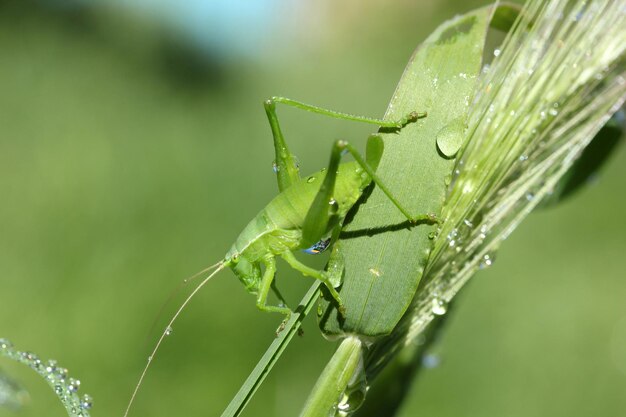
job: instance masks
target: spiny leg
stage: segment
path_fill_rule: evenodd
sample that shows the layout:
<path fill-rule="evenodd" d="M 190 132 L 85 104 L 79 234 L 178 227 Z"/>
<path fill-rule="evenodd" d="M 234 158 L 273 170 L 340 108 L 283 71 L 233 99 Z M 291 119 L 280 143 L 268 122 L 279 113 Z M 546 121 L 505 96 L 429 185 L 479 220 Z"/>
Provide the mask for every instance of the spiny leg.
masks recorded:
<path fill-rule="evenodd" d="M 329 208 L 330 202 L 333 196 L 338 168 L 344 151 L 348 151 L 359 165 L 364 169 L 372 180 L 377 184 L 390 200 L 404 215 L 412 224 L 421 221 L 439 222 L 437 218 L 432 214 L 418 215 L 414 216 L 396 199 L 385 184 L 375 172 L 384 150 L 384 145 L 381 137 L 377 135 L 372 135 L 368 138 L 367 147 L 367 161 L 360 155 L 358 151 L 347 142 L 342 140 L 336 141 L 333 146 L 329 163 L 324 179 L 304 220 L 302 228 L 302 247 L 308 247 L 315 243 L 326 234 L 336 217 Z"/>
<path fill-rule="evenodd" d="M 398 120 L 386 120 L 364 116 L 350 114 L 327 109 L 318 106 L 312 105 L 284 97 L 275 96 L 266 101 L 269 103 L 279 103 L 291 106 L 296 108 L 315 113 L 320 114 L 339 119 L 354 121 L 377 125 L 382 127 L 393 128 L 401 128 L 408 123 L 415 121 L 420 118 L 426 117 L 427 113 L 419 113 L 415 111 L 410 113 Z"/>
<path fill-rule="evenodd" d="M 277 175 L 279 191 L 282 191 L 300 179 L 299 171 L 297 165 L 295 156 L 289 150 L 283 135 L 277 116 L 275 106 L 275 102 L 270 99 L 264 102 L 265 109 L 270 125 L 273 137 L 275 154 L 274 169 Z"/>
<path fill-rule="evenodd" d="M 347 142 L 342 140 L 336 141 L 333 146 L 330 160 L 325 178 L 305 218 L 302 229 L 302 238 L 303 246 L 307 247 L 316 242 L 327 232 L 329 225 L 333 218 L 333 214 L 329 210 L 329 205 L 334 191 L 337 171 L 344 151 L 348 151 L 359 165 L 366 171 L 369 176 L 381 189 L 390 200 L 404 215 L 412 223 L 423 221 L 438 222 L 437 218 L 431 214 L 412 216 L 407 209 L 396 199 L 385 184 L 375 172 L 384 150 L 384 144 L 380 135 L 372 135 L 368 138 L 367 147 L 367 162 L 358 151 Z"/>
<path fill-rule="evenodd" d="M 265 269 L 259 288 L 256 305 L 260 310 L 268 312 L 275 312 L 283 314 L 285 317 L 283 321 L 275 333 L 280 333 L 284 328 L 291 315 L 292 311 L 287 307 L 276 306 L 268 305 L 267 302 L 268 293 L 272 286 L 272 284 L 276 270 L 276 265 L 274 257 L 263 260 L 263 262 Z"/>
<path fill-rule="evenodd" d="M 404 117 L 398 120 L 391 121 L 349 114 L 326 109 L 287 98 L 275 96 L 265 101 L 264 105 L 273 135 L 275 152 L 275 167 L 279 189 L 281 191 L 287 188 L 300 178 L 295 156 L 289 150 L 280 126 L 276 112 L 276 103 L 288 105 L 299 109 L 340 119 L 367 123 L 390 128 L 400 128 L 410 122 L 415 121 L 420 118 L 426 117 L 426 113 L 411 112 Z"/>
<path fill-rule="evenodd" d="M 421 221 L 439 222 L 434 214 L 427 214 L 413 215 L 409 213 L 408 209 L 401 204 L 394 196 L 381 178 L 376 174 L 375 170 L 382 155 L 384 149 L 384 145 L 382 139 L 379 135 L 372 135 L 368 138 L 367 151 L 367 162 L 354 147 L 346 141 L 342 140 L 336 141 L 332 151 L 340 154 L 345 150 L 349 152 L 355 160 L 367 173 L 372 180 L 385 194 L 389 199 L 402 213 L 412 224 Z M 375 165 L 374 169 L 370 164 Z"/>
<path fill-rule="evenodd" d="M 329 277 L 325 272 L 314 269 L 305 265 L 296 259 L 292 252 L 287 251 L 281 254 L 281 255 L 290 266 L 296 270 L 301 272 L 303 275 L 312 277 L 323 282 L 338 305 L 339 312 L 343 315 L 345 314 L 345 308 L 338 293 L 333 286 Z"/>

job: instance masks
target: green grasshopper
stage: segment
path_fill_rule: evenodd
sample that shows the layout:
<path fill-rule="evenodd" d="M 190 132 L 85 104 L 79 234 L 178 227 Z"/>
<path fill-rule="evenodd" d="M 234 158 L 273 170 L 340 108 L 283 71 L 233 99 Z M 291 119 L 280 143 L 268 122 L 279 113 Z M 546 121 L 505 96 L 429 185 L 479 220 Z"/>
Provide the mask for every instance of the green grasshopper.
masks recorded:
<path fill-rule="evenodd" d="M 419 222 L 435 222 L 436 218 L 431 214 L 413 215 L 396 199 L 375 172 L 384 150 L 381 135 L 370 135 L 367 142 L 365 159 L 349 142 L 340 139 L 334 142 L 328 167 L 305 178 L 300 177 L 295 156 L 289 152 L 276 115 L 276 102 L 336 118 L 375 124 L 385 128 L 398 129 L 427 115 L 413 112 L 396 121 L 386 121 L 336 112 L 282 97 L 273 97 L 264 103 L 274 139 L 275 158 L 274 167 L 277 177 L 280 193 L 246 226 L 219 265 L 219 269 L 229 266 L 244 285 L 247 291 L 256 296 L 256 305 L 262 311 L 283 313 L 285 319 L 279 328 L 279 332 L 291 315 L 291 309 L 285 305 L 284 299 L 274 285 L 274 277 L 276 269 L 275 258 L 279 255 L 294 269 L 323 283 L 334 300 L 339 311 L 344 314 L 345 310 L 336 288 L 340 284 L 341 274 L 316 270 L 301 263 L 294 255 L 294 251 L 301 250 L 311 254 L 317 254 L 332 246 L 339 236 L 345 217 L 371 183 L 375 183 L 411 224 Z M 280 301 L 280 305 L 268 305 L 267 298 L 271 288 Z M 337 254 L 332 253 L 329 264 L 342 265 Z M 342 156 L 346 153 L 351 154 L 355 161 L 340 163 Z"/>

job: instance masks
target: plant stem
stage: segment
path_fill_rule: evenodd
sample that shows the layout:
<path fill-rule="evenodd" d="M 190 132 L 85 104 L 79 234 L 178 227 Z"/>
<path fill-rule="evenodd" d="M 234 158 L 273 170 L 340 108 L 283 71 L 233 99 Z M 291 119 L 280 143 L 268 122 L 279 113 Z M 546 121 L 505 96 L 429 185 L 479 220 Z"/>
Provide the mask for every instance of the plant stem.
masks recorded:
<path fill-rule="evenodd" d="M 362 342 L 356 337 L 351 336 L 344 339 L 327 365 L 318 379 L 301 412 L 300 417 L 310 417 L 333 416 L 341 395 L 345 392 L 349 384 L 360 369 L 362 369 Z"/>

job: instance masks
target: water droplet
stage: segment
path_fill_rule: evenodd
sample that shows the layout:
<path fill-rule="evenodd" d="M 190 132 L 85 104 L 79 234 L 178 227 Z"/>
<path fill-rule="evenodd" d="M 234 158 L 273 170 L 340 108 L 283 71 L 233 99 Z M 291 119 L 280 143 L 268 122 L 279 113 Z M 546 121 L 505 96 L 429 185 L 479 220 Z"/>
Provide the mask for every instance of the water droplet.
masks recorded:
<path fill-rule="evenodd" d="M 70 378 L 68 384 L 68 389 L 69 391 L 74 393 L 78 391 L 80 387 L 80 380 L 74 379 L 75 378 Z"/>
<path fill-rule="evenodd" d="M 165 330 L 164 334 L 166 335 L 164 336 L 170 336 L 172 334 L 173 330 L 174 329 L 170 326 L 168 326 Z"/>
<path fill-rule="evenodd" d="M 465 122 L 460 118 L 454 120 L 445 126 L 437 133 L 436 140 L 437 146 L 440 152 L 447 157 L 450 158 L 454 157 L 461 147 L 464 140 Z"/>
<path fill-rule="evenodd" d="M 519 161 L 521 162 L 524 162 L 528 160 L 528 155 L 522 155 L 519 157 Z"/>
<path fill-rule="evenodd" d="M 557 110 L 553 108 L 554 109 L 550 109 L 549 112 L 550 115 L 553 116 L 553 117 L 558 115 L 558 110 Z"/>
<path fill-rule="evenodd" d="M 48 360 L 47 365 L 46 363 L 45 371 L 51 374 L 55 373 L 55 372 L 57 368 L 57 361 L 53 360 Z"/>
<path fill-rule="evenodd" d="M 446 314 L 447 310 L 447 305 L 444 300 L 438 298 L 434 298 L 432 301 L 431 310 L 433 314 L 440 316 Z"/>
<path fill-rule="evenodd" d="M 450 247 L 454 247 L 457 243 L 457 241 L 456 239 L 458 235 L 458 230 L 455 228 L 449 233 L 447 237 L 449 244 Z"/>
<path fill-rule="evenodd" d="M 331 198 L 329 202 L 329 205 L 336 205 L 337 203 L 337 201 L 333 198 Z"/>
<path fill-rule="evenodd" d="M 482 259 L 479 265 L 480 270 L 481 269 L 484 269 L 491 266 L 493 264 L 493 260 L 491 256 L 489 254 L 485 254 Z"/>
<path fill-rule="evenodd" d="M 151 355 L 149 356 L 148 357 L 148 362 L 151 362 L 153 358 L 153 356 Z"/>
<path fill-rule="evenodd" d="M 306 181 L 307 183 L 311 183 L 315 181 L 316 179 L 316 177 L 312 176 L 310 177 L 308 177 Z"/>
<path fill-rule="evenodd" d="M 526 198 L 528 201 L 532 201 L 533 200 L 535 196 L 534 193 L 530 192 L 529 192 L 527 193 L 526 194 Z"/>
<path fill-rule="evenodd" d="M 68 374 L 68 370 L 65 368 L 57 368 L 54 373 L 54 377 L 58 380 L 63 381 L 67 378 Z"/>
<path fill-rule="evenodd" d="M 465 225 L 470 228 L 473 228 L 474 225 L 473 224 L 469 219 L 465 219 L 464 222 Z"/>
<path fill-rule="evenodd" d="M 429 239 L 432 240 L 436 238 L 437 234 L 437 233 L 433 231 L 429 233 L 428 236 Z"/>
<path fill-rule="evenodd" d="M 422 357 L 422 365 L 424 368 L 431 369 L 438 367 L 440 365 L 441 361 L 438 355 L 432 354 L 427 354 Z"/>
<path fill-rule="evenodd" d="M 293 164 L 297 171 L 300 167 L 300 162 L 298 158 L 296 156 L 292 156 L 292 158 Z"/>
<path fill-rule="evenodd" d="M 87 394 L 86 394 L 81 398 L 80 407 L 83 409 L 91 409 L 93 405 L 93 400 L 91 396 Z"/>
<path fill-rule="evenodd" d="M 501 54 L 501 50 L 499 49 L 495 49 L 493 53 L 495 57 L 497 57 Z"/>
<path fill-rule="evenodd" d="M 479 237 L 482 241 L 483 240 L 487 237 L 488 230 L 487 225 L 482 225 L 480 229 L 480 233 Z"/>
<path fill-rule="evenodd" d="M 13 345 L 9 340 L 2 338 L 4 339 L 0 339 L 0 349 L 7 350 L 11 349 L 13 346 Z"/>
<path fill-rule="evenodd" d="M 461 72 L 460 74 L 459 72 L 459 77 L 463 79 L 467 79 L 468 77 L 466 73 Z"/>
<path fill-rule="evenodd" d="M 337 411 L 336 416 L 343 417 L 351 416 L 364 402 L 369 388 L 364 378 L 361 378 L 358 382 L 346 389 L 336 407 Z"/>
<path fill-rule="evenodd" d="M 279 166 L 276 162 L 277 161 L 273 161 L 272 164 L 272 168 L 274 173 L 278 173 L 280 171 L 280 167 Z"/>
<path fill-rule="evenodd" d="M 444 183 L 447 187 L 448 186 L 451 184 L 452 180 L 452 176 L 450 175 L 446 175 L 444 178 Z"/>

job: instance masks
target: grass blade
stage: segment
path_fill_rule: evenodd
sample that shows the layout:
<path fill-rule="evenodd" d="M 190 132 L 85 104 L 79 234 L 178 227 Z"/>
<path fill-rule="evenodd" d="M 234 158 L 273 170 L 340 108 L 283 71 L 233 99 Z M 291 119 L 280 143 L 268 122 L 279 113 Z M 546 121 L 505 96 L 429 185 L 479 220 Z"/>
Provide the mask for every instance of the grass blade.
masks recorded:
<path fill-rule="evenodd" d="M 287 323 L 284 329 L 270 345 L 266 351 L 226 409 L 221 415 L 221 417 L 234 417 L 239 416 L 276 362 L 280 357 L 291 340 L 301 327 L 302 322 L 317 300 L 321 283 L 317 280 L 305 295 Z"/>
<path fill-rule="evenodd" d="M 89 409 L 91 409 L 93 400 L 90 396 L 86 394 L 80 397 L 78 392 L 80 385 L 80 381 L 76 379 L 68 377 L 68 369 L 59 366 L 55 360 L 49 360 L 45 362 L 32 352 L 22 351 L 15 349 L 12 343 L 6 339 L 0 338 L 0 357 L 4 357 L 27 366 L 33 370 L 46 381 L 53 390 L 63 405 L 69 417 L 89 417 Z M 0 398 L 2 393 L 0 390 Z"/>

